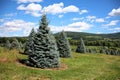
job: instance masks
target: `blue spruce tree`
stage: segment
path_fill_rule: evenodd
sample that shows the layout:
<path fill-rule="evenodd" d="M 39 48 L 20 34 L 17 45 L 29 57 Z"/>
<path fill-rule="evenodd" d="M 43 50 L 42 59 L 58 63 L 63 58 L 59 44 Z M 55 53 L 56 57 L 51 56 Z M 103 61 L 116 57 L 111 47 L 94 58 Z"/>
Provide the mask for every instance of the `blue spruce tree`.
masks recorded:
<path fill-rule="evenodd" d="M 5 46 L 6 48 L 10 50 L 11 48 L 11 42 L 10 44 L 9 40 L 7 40 Z"/>
<path fill-rule="evenodd" d="M 35 34 L 34 28 L 33 28 L 30 33 L 27 39 L 25 47 L 24 54 L 26 54 L 28 55 L 32 54 L 33 50 L 33 46 L 34 42 L 33 42 Z"/>
<path fill-rule="evenodd" d="M 15 49 L 19 50 L 20 49 L 20 45 L 17 39 L 15 37 L 11 44 L 11 49 Z"/>
<path fill-rule="evenodd" d="M 86 49 L 83 39 L 81 38 L 79 43 L 76 49 L 76 52 L 81 53 L 86 53 Z"/>
<path fill-rule="evenodd" d="M 64 58 L 71 57 L 71 49 L 69 43 L 69 42 L 64 31 L 63 30 L 60 34 L 59 32 L 59 36 L 57 36 L 57 42 L 58 50 L 61 58 L 62 57 L 66 57 Z"/>
<path fill-rule="evenodd" d="M 48 23 L 45 13 L 42 17 L 39 28 L 37 32 L 34 37 L 34 46 L 33 44 L 34 48 L 33 46 L 34 50 L 33 48 L 32 54 L 30 54 L 27 62 L 27 65 L 39 68 L 54 68 L 59 67 L 60 62 L 59 61 L 59 52 L 57 50 L 57 46 L 55 40 L 55 39 L 51 33 L 48 27 Z"/>

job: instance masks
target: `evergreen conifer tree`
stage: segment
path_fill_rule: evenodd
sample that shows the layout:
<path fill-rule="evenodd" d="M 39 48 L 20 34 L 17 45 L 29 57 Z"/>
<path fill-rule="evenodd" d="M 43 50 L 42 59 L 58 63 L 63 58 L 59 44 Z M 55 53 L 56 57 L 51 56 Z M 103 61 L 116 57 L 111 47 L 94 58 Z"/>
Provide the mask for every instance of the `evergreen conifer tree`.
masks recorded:
<path fill-rule="evenodd" d="M 79 43 L 76 49 L 76 52 L 82 53 L 86 53 L 86 49 L 83 39 L 81 38 Z"/>
<path fill-rule="evenodd" d="M 23 46 L 23 45 L 21 41 L 19 43 L 20 48 L 19 46 L 19 53 L 23 53 L 23 49 L 24 51 Z"/>
<path fill-rule="evenodd" d="M 11 42 L 10 44 L 9 40 L 7 40 L 5 46 L 7 49 L 11 49 Z"/>
<path fill-rule="evenodd" d="M 69 42 L 64 31 L 63 30 L 60 34 L 59 32 L 59 36 L 57 38 L 57 42 L 58 50 L 61 58 L 62 57 L 71 57 L 71 51 L 70 47 Z"/>
<path fill-rule="evenodd" d="M 34 42 L 33 42 L 35 34 L 34 28 L 33 28 L 30 33 L 27 39 L 25 47 L 24 54 L 30 55 L 31 53 L 32 55 L 33 47 Z"/>
<path fill-rule="evenodd" d="M 27 62 L 27 65 L 39 68 L 52 68 L 59 67 L 59 62 L 60 64 L 59 59 L 59 52 L 57 50 L 57 46 L 55 40 L 55 39 L 51 33 L 48 27 L 48 24 L 47 19 L 45 13 L 42 17 L 39 28 L 37 32 L 34 37 L 34 46 L 33 44 L 34 48 L 32 52 L 32 54 L 30 54 Z"/>
<path fill-rule="evenodd" d="M 15 38 L 11 44 L 11 49 L 15 49 L 19 50 L 20 48 L 20 46 L 18 40 Z"/>

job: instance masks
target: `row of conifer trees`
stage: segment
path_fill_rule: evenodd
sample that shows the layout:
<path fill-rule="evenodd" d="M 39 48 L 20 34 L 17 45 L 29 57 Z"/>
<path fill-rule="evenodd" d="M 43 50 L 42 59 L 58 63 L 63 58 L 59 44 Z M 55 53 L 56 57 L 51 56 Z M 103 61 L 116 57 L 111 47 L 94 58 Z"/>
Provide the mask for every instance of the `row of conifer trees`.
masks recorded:
<path fill-rule="evenodd" d="M 44 14 L 41 19 L 40 25 L 36 33 L 34 30 L 35 29 L 32 29 L 30 34 L 26 42 L 26 44 L 24 54 L 27 54 L 28 56 L 28 60 L 26 62 L 27 65 L 30 66 L 40 68 L 55 68 L 60 66 L 60 61 L 59 57 L 71 57 L 71 51 L 70 46 L 64 31 L 63 31 L 60 33 L 59 34 L 58 39 L 56 40 L 50 31 L 49 27 L 48 26 L 48 22 L 45 14 Z"/>
<path fill-rule="evenodd" d="M 13 47 L 19 50 L 24 49 L 24 54 L 28 55 L 28 58 L 25 63 L 26 63 L 26 65 L 39 68 L 55 68 L 60 66 L 60 57 L 68 58 L 72 57 L 71 53 L 71 49 L 65 33 L 64 31 L 60 32 L 58 36 L 57 35 L 56 40 L 50 31 L 49 26 L 48 28 L 48 23 L 47 19 L 46 14 L 44 14 L 41 19 L 39 27 L 36 33 L 34 30 L 35 29 L 32 29 L 28 37 L 24 48 L 22 44 L 16 40 L 10 44 L 9 40 L 8 42 L 7 40 L 6 47 L 9 49 L 11 45 L 11 50 L 12 48 Z M 75 51 L 79 53 L 94 53 L 94 50 L 90 49 L 91 50 L 86 49 L 83 39 L 81 38 L 79 43 Z M 115 53 L 111 53 L 109 54 L 113 54 Z M 101 53 L 103 53 L 102 51 Z"/>
<path fill-rule="evenodd" d="M 86 48 L 84 42 L 82 38 L 81 38 L 77 47 L 75 50 L 76 52 L 81 53 L 101 53 L 109 55 L 120 55 L 120 50 L 110 49 L 102 46 L 98 49 L 93 48 L 89 49 Z"/>
<path fill-rule="evenodd" d="M 5 44 L 5 48 L 10 49 L 8 50 L 16 49 L 20 52 L 22 52 L 23 48 L 24 50 L 25 44 L 22 44 L 22 42 L 19 42 L 15 37 L 14 39 L 10 44 L 10 41 L 8 39 Z"/>

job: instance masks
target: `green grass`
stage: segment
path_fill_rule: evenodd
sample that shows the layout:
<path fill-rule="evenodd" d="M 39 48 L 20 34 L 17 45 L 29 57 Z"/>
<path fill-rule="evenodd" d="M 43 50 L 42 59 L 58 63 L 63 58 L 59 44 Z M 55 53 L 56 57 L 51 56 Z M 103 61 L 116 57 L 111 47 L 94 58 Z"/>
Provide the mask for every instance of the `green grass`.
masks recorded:
<path fill-rule="evenodd" d="M 67 69 L 63 70 L 52 70 L 40 69 L 36 69 L 24 66 L 24 65 L 18 63 L 17 60 L 18 59 L 23 59 L 27 57 L 27 56 L 20 54 L 15 50 L 12 50 L 10 51 L 3 48 L 0 48 L 0 80 L 120 80 L 120 56 L 116 56 L 101 54 L 86 54 L 72 53 L 73 57 L 71 58 L 61 58 L 61 63 L 67 65 Z"/>

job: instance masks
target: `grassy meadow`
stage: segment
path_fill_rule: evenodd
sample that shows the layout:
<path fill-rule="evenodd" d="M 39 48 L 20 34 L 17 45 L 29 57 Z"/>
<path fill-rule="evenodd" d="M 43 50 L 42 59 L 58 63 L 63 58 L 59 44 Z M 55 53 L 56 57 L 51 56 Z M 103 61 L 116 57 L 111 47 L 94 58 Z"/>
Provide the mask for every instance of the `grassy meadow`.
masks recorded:
<path fill-rule="evenodd" d="M 0 47 L 0 80 L 120 80 L 120 56 L 116 56 L 103 54 L 81 54 L 73 52 L 72 55 L 74 56 L 71 58 L 60 58 L 61 63 L 61 67 L 60 68 L 52 69 L 44 69 L 32 68 L 24 65 L 18 62 L 18 59 L 26 59 L 27 57 L 26 55 L 20 54 L 19 53 L 17 50 L 12 50 L 10 51 L 4 48 Z"/>

